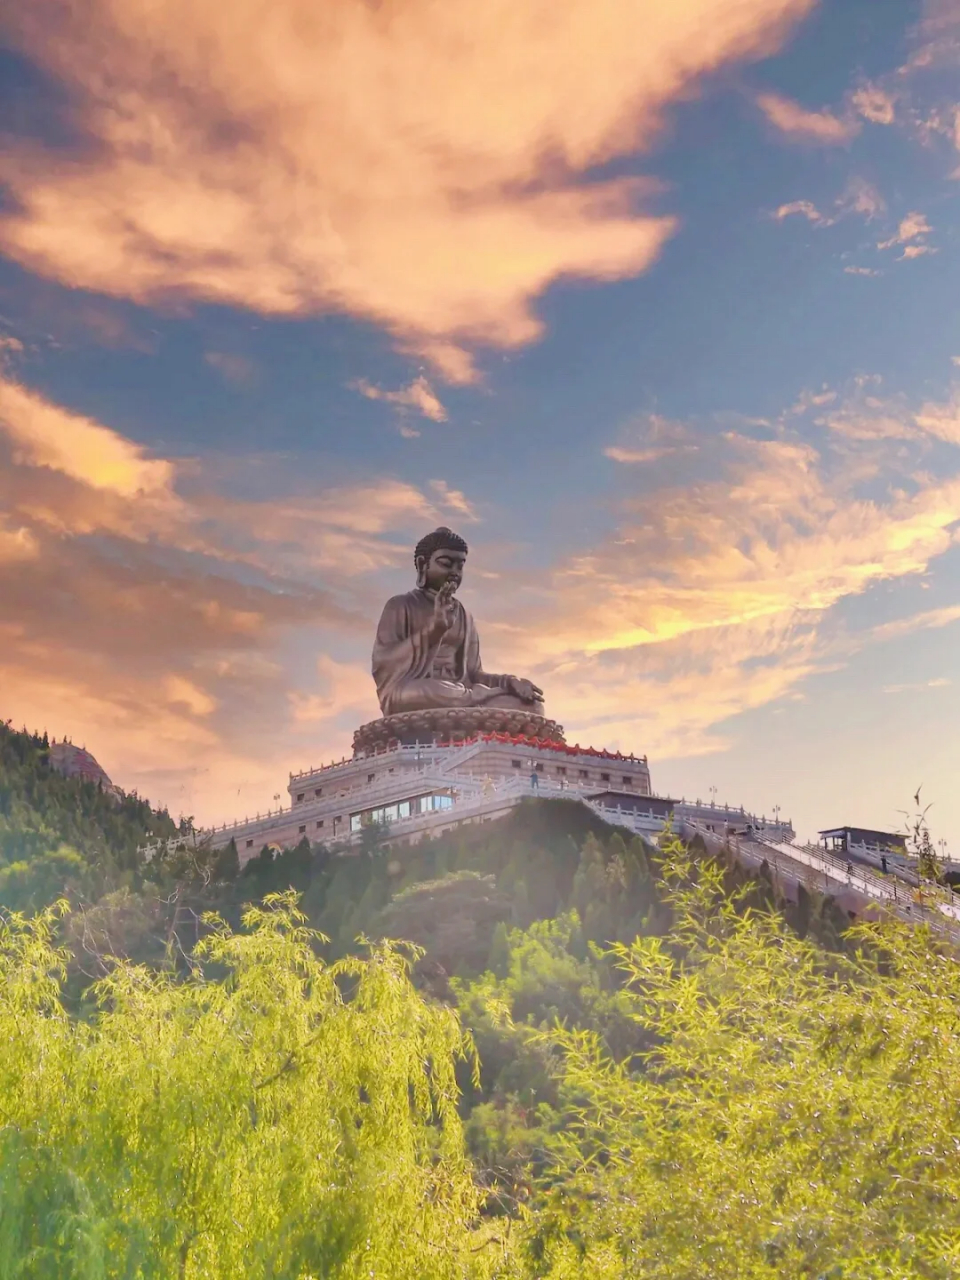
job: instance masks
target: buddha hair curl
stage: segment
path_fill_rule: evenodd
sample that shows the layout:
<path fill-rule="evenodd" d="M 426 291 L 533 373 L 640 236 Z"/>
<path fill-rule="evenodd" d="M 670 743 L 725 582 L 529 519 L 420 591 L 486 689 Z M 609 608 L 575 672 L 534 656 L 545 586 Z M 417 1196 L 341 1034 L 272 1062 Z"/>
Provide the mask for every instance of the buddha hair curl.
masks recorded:
<path fill-rule="evenodd" d="M 445 526 L 441 526 L 426 535 L 418 542 L 414 551 L 414 562 L 418 572 L 418 585 L 422 586 L 425 579 L 425 568 L 433 554 L 440 549 L 457 551 L 464 555 L 468 555 L 468 545 L 464 539 Z"/>

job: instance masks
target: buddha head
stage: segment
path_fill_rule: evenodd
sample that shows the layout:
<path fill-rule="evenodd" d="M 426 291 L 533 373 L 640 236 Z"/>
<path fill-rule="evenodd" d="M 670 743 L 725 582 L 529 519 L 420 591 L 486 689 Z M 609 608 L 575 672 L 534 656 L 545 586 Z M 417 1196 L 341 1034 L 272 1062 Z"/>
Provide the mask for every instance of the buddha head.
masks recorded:
<path fill-rule="evenodd" d="M 468 550 L 467 542 L 447 527 L 439 527 L 421 539 L 415 548 L 414 561 L 417 572 L 417 586 L 435 592 L 449 582 L 457 589 L 461 583 Z"/>

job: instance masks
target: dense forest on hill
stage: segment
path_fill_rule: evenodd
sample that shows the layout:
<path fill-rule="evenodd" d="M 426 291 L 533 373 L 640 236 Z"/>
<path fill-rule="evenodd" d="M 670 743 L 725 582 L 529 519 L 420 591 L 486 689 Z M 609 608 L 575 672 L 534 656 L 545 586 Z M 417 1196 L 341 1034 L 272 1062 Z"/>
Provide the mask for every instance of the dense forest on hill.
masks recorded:
<path fill-rule="evenodd" d="M 50 767 L 48 737 L 13 729 L 0 721 L 0 905 L 18 909 L 38 909 L 64 893 L 75 900 L 93 901 L 107 891 L 133 882 L 137 873 L 136 851 L 150 832 L 172 837 L 178 829 L 166 811 L 156 811 L 136 795 L 110 796 L 92 783 L 64 777 Z"/>
<path fill-rule="evenodd" d="M 50 772 L 42 739 L 3 729 L 0 745 L 0 1277 L 111 1277 L 433 1278 L 714 1280 L 727 1277 L 951 1277 L 960 1270 L 958 965 L 925 933 L 892 923 L 854 928 L 829 900 L 812 894 L 788 906 L 770 881 L 671 840 L 656 848 L 609 827 L 576 802 L 527 800 L 509 817 L 397 851 L 376 828 L 353 853 L 304 843 L 277 856 L 267 847 L 240 872 L 236 848 L 207 853 L 188 839 L 145 865 L 135 854 L 148 832 L 176 835 L 174 822 L 134 796 L 116 800 Z"/>

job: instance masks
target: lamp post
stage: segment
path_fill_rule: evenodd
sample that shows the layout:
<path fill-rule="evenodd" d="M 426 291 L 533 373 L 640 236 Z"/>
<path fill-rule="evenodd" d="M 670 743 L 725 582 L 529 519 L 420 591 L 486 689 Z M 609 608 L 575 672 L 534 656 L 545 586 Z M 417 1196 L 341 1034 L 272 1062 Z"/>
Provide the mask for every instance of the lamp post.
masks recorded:
<path fill-rule="evenodd" d="M 711 796 L 711 807 L 716 807 L 716 798 L 717 790 L 716 786 L 711 786 L 709 789 Z"/>

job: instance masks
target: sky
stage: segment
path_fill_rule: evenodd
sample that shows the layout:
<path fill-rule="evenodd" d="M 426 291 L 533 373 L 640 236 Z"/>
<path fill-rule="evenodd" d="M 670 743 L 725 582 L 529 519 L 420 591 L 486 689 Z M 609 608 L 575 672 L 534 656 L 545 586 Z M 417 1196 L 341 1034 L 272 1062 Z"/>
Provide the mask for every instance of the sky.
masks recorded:
<path fill-rule="evenodd" d="M 648 755 L 655 791 L 789 816 L 802 838 L 841 823 L 898 830 L 919 785 L 934 838 L 960 843 L 960 0 L 231 0 L 0 0 L 0 718 L 87 745 L 117 784 L 206 824 L 264 811 L 292 771 L 349 755 L 353 728 L 379 714 L 369 665 L 373 633 L 384 599 L 413 585 L 412 546 L 429 529 L 447 523 L 471 544 L 463 596 L 478 621 L 485 667 L 534 678 L 569 741 Z"/>

